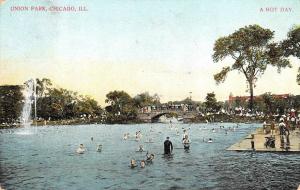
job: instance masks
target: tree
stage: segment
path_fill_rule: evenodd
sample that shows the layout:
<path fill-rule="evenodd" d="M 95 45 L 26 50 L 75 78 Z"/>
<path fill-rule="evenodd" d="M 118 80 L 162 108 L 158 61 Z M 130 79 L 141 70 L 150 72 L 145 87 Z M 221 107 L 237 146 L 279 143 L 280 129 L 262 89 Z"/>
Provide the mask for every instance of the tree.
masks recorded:
<path fill-rule="evenodd" d="M 151 97 L 153 97 L 154 105 L 161 105 L 160 98 L 160 96 L 156 93 Z"/>
<path fill-rule="evenodd" d="M 267 107 L 266 109 L 266 105 L 264 101 L 261 97 L 256 97 L 254 100 L 254 106 L 253 104 L 254 109 L 253 110 L 257 112 L 264 112 L 265 114 Z"/>
<path fill-rule="evenodd" d="M 43 97 L 45 94 L 49 89 L 52 85 L 52 84 L 51 80 L 46 78 L 40 79 L 37 78 L 36 81 L 36 86 L 37 96 L 39 97 Z"/>
<path fill-rule="evenodd" d="M 297 109 L 300 109 L 300 95 L 296 95 L 295 97 L 294 95 L 294 103 L 293 107 Z"/>
<path fill-rule="evenodd" d="M 69 90 L 61 88 L 52 88 L 50 79 L 46 79 L 37 79 L 37 92 L 38 96 L 37 101 L 37 117 L 40 118 L 46 119 L 50 118 L 55 120 L 76 118 L 80 117 L 84 115 L 94 118 L 102 115 L 103 111 L 99 105 L 98 105 L 97 101 L 88 96 L 78 96 L 78 94 Z M 0 86 L 0 123 L 13 123 L 17 121 L 21 114 L 23 103 L 24 105 L 22 90 L 25 86 L 9 85 Z"/>
<path fill-rule="evenodd" d="M 282 69 L 280 68 L 291 67 L 291 66 L 288 60 L 283 57 L 283 52 L 278 43 L 270 42 L 272 39 L 274 34 L 271 30 L 262 28 L 258 25 L 251 25 L 240 29 L 233 33 L 225 37 L 222 37 L 215 41 L 214 48 L 213 61 L 218 62 L 223 60 L 227 57 L 233 58 L 234 62 L 231 66 L 225 67 L 218 73 L 214 75 L 214 78 L 217 83 L 218 84 L 225 81 L 227 74 L 231 71 L 237 70 L 239 73 L 243 73 L 246 79 L 248 85 L 248 89 L 250 93 L 250 108 L 253 112 L 253 96 L 254 92 L 255 84 L 258 78 L 263 75 L 268 65 L 276 66 L 279 73 Z"/>
<path fill-rule="evenodd" d="M 156 105 L 160 103 L 159 100 L 156 95 L 152 96 L 147 92 L 145 92 L 137 95 L 133 98 L 135 106 L 139 108 L 140 108 L 151 105 Z"/>
<path fill-rule="evenodd" d="M 206 108 L 206 111 L 211 112 L 215 112 L 219 111 L 219 110 L 221 107 L 218 103 L 214 92 L 210 93 L 207 93 L 206 100 L 204 103 Z"/>
<path fill-rule="evenodd" d="M 294 56 L 298 58 L 300 58 L 300 26 L 295 26 L 288 32 L 287 37 L 287 39 L 286 39 L 281 42 L 281 47 L 283 50 L 286 57 L 290 56 Z M 300 86 L 300 68 L 299 66 L 297 77 L 297 82 Z"/>
<path fill-rule="evenodd" d="M 82 117 L 82 115 L 90 116 L 94 117 L 102 115 L 102 109 L 95 100 L 88 96 L 77 95 L 77 93 L 62 88 L 56 89 L 58 88 L 48 88 L 47 93 L 42 97 L 38 98 L 37 106 L 38 112 L 37 110 L 38 117 L 46 119 L 50 118 L 55 119 L 66 119 Z"/>
<path fill-rule="evenodd" d="M 236 107 L 241 107 L 242 100 L 241 97 L 237 96 L 239 97 L 236 97 L 235 102 L 234 100 L 235 106 Z"/>
<path fill-rule="evenodd" d="M 273 112 L 273 109 L 274 99 L 271 93 L 269 92 L 265 93 L 262 95 L 262 97 L 263 101 L 266 107 L 267 111 L 269 114 Z"/>
<path fill-rule="evenodd" d="M 105 109 L 108 113 L 107 118 L 107 122 L 112 123 L 126 123 L 126 122 L 135 120 L 137 117 L 137 108 L 135 107 L 133 99 L 125 92 L 123 91 L 112 91 L 114 92 L 110 92 L 106 95 L 106 99 L 105 102 L 109 104 Z"/>
<path fill-rule="evenodd" d="M 300 67 L 299 67 L 297 76 L 296 80 L 299 85 L 300 85 Z"/>
<path fill-rule="evenodd" d="M 65 89 L 59 88 L 60 89 L 52 88 L 54 89 L 49 89 L 49 94 L 48 92 L 47 97 L 40 98 L 40 102 L 44 104 L 38 104 L 38 116 L 45 118 L 52 117 L 50 118 L 57 119 L 61 119 L 68 118 L 72 117 L 70 113 L 71 111 L 69 109 L 69 105 L 73 103 L 74 98 L 72 92 Z"/>
<path fill-rule="evenodd" d="M 278 98 L 274 98 L 274 106 L 276 109 L 276 113 L 280 115 L 286 114 L 285 113 L 285 111 L 287 107 L 287 101 L 286 99 Z"/>
<path fill-rule="evenodd" d="M 3 123 L 3 122 L 8 123 L 14 123 L 20 117 L 22 108 L 23 102 L 22 86 L 14 85 L 3 85 L 5 86 L 0 86 L 0 122 Z"/>
<path fill-rule="evenodd" d="M 81 97 L 77 102 L 75 105 L 75 106 L 77 109 L 77 115 L 79 116 L 84 114 L 86 115 L 90 115 L 94 117 L 96 116 L 100 116 L 102 113 L 103 112 L 101 108 L 95 100 L 88 96 L 83 97 L 82 95 Z"/>

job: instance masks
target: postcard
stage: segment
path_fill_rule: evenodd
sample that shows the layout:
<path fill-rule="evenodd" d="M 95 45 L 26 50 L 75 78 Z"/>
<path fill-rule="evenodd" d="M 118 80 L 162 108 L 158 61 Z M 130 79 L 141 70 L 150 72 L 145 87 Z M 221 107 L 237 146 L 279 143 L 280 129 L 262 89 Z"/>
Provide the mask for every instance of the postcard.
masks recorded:
<path fill-rule="evenodd" d="M 142 0 L 0 0 L 0 190 L 23 189 L 187 189 L 300 189 L 300 0 L 292 0 Z"/>

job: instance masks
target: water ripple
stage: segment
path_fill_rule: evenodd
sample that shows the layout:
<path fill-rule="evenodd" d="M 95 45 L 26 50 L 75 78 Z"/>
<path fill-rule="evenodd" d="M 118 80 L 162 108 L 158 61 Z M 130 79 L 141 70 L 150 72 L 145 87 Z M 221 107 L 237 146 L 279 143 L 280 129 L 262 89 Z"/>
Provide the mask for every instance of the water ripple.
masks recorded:
<path fill-rule="evenodd" d="M 174 124 L 180 131 L 184 128 L 190 128 L 190 134 L 192 141 L 191 149 L 188 153 L 182 149 L 181 136 L 177 136 L 175 130 L 169 129 L 169 125 L 159 124 L 139 124 L 137 125 L 113 125 L 61 126 L 37 127 L 33 135 L 18 135 L 18 129 L 0 130 L 0 184 L 7 189 L 152 189 L 261 189 L 296 189 L 300 183 L 300 157 L 295 154 L 253 153 L 245 153 L 225 151 L 226 148 L 255 129 L 256 125 L 242 125 L 234 132 L 229 132 L 227 136 L 222 129 L 213 134 L 210 129 L 219 125 L 197 124 L 188 125 L 182 124 L 178 125 Z M 143 169 L 138 167 L 134 169 L 129 168 L 130 159 L 140 160 L 145 159 L 145 153 L 136 153 L 135 151 L 141 143 L 145 148 L 156 155 L 153 163 L 148 165 Z M 166 157 L 162 156 L 163 148 L 163 142 L 166 136 L 170 136 L 175 148 L 173 157 Z M 122 140 L 123 133 L 129 132 L 132 136 L 137 130 L 141 130 L 144 136 L 141 141 L 136 142 L 133 137 L 127 141 Z M 75 154 L 75 150 L 80 143 L 84 144 L 88 151 L 82 155 Z M 96 152 L 96 144 L 103 144 L 102 153 Z M 203 143 L 203 138 L 214 138 L 214 143 Z M 152 138 L 155 143 L 144 143 L 148 137 Z M 234 125 L 224 123 L 225 128 Z M 95 141 L 90 141 L 92 136 Z M 152 132 L 149 131 L 152 125 Z"/>

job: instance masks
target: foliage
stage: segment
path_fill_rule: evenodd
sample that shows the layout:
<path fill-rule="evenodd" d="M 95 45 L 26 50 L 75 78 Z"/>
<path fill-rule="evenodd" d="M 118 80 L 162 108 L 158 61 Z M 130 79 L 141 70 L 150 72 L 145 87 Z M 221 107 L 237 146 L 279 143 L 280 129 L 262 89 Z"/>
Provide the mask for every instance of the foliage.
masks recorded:
<path fill-rule="evenodd" d="M 274 99 L 274 98 L 270 92 L 266 92 L 268 93 L 264 93 L 262 96 L 263 101 L 265 105 L 266 110 L 263 110 L 267 113 L 271 113 L 273 112 L 273 108 L 274 104 L 273 106 L 275 100 Z"/>
<path fill-rule="evenodd" d="M 51 80 L 46 78 L 40 79 L 37 78 L 36 81 L 36 92 L 38 97 L 43 97 L 48 91 L 52 85 L 52 84 Z"/>
<path fill-rule="evenodd" d="M 297 109 L 300 110 L 300 95 L 296 95 L 295 97 L 294 95 L 294 101 L 292 107 Z"/>
<path fill-rule="evenodd" d="M 300 85 L 300 67 L 299 67 L 297 76 L 296 80 L 297 80 L 298 85 Z"/>
<path fill-rule="evenodd" d="M 62 119 L 85 118 L 85 117 L 92 118 L 100 117 L 102 115 L 103 111 L 96 101 L 89 96 L 85 96 L 79 95 L 75 92 L 70 91 L 66 89 L 60 88 L 53 88 L 51 80 L 43 78 L 44 79 L 37 79 L 37 92 L 38 96 L 37 101 L 37 114 L 38 118 L 55 120 Z"/>
<path fill-rule="evenodd" d="M 209 112 L 216 112 L 220 110 L 221 106 L 217 101 L 216 96 L 215 98 L 215 93 L 213 92 L 211 93 L 207 93 L 207 95 L 204 103 L 205 105 L 206 111 Z"/>
<path fill-rule="evenodd" d="M 218 73 L 214 75 L 214 78 L 217 83 L 218 84 L 225 81 L 227 74 L 231 71 L 237 70 L 239 73 L 243 73 L 246 79 L 248 86 L 250 94 L 250 109 L 253 110 L 253 92 L 255 85 L 256 81 L 259 76 L 263 75 L 268 65 L 276 66 L 279 73 L 282 68 L 291 67 L 289 61 L 283 57 L 284 53 L 278 43 L 271 42 L 273 37 L 274 33 L 268 29 L 264 29 L 258 25 L 251 25 L 241 28 L 237 31 L 225 37 L 222 37 L 215 41 L 213 58 L 214 62 L 219 62 L 228 57 L 232 58 L 235 62 L 229 67 L 225 67 Z"/>
<path fill-rule="evenodd" d="M 300 26 L 296 26 L 292 27 L 290 31 L 289 31 L 287 35 L 287 39 L 283 40 L 281 43 L 281 45 L 284 51 L 285 56 L 294 56 L 300 58 Z"/>
<path fill-rule="evenodd" d="M 137 118 L 137 108 L 133 99 L 126 92 L 122 91 L 112 91 L 112 92 L 107 93 L 105 102 L 109 104 L 105 109 L 107 113 L 106 120 L 109 123 L 125 123 L 136 120 Z"/>
<path fill-rule="evenodd" d="M 241 97 L 236 97 L 235 101 L 234 102 L 234 107 L 245 107 L 245 102 L 242 101 Z"/>
<path fill-rule="evenodd" d="M 290 95 L 286 97 L 278 97 L 275 95 L 268 92 L 261 95 L 262 96 L 257 96 L 254 101 L 254 110 L 262 112 L 268 115 L 280 114 L 280 115 L 284 114 L 288 112 L 288 110 L 293 108 L 297 110 L 300 110 L 300 95 Z M 241 100 L 240 105 L 245 108 L 245 101 Z M 239 107 L 234 104 L 233 105 L 235 107 Z"/>
<path fill-rule="evenodd" d="M 180 101 L 171 101 L 167 103 L 177 105 L 185 104 L 188 105 L 196 106 L 200 104 L 201 103 L 193 100 L 189 97 L 186 98 Z"/>
<path fill-rule="evenodd" d="M 56 89 L 58 88 L 52 88 L 42 97 L 38 97 L 37 107 L 37 111 L 38 117 L 45 119 L 49 119 L 50 118 L 55 120 L 59 119 L 63 119 L 80 118 L 85 116 L 88 117 L 96 117 L 101 116 L 102 112 L 101 108 L 95 100 L 88 96 L 78 96 L 77 93 L 62 88 Z"/>
<path fill-rule="evenodd" d="M 159 96 L 156 94 L 155 93 L 152 97 L 148 92 L 145 92 L 137 95 L 133 98 L 134 104 L 137 108 L 140 108 L 151 105 L 160 105 L 160 103 Z"/>
<path fill-rule="evenodd" d="M 266 113 L 267 107 L 266 109 L 266 105 L 264 101 L 261 97 L 254 99 L 254 102 L 253 107 L 254 111 L 262 112 Z"/>
<path fill-rule="evenodd" d="M 286 57 L 290 56 L 294 56 L 298 58 L 300 58 L 300 26 L 295 26 L 288 32 L 287 37 L 287 39 L 283 40 L 281 43 L 282 48 Z M 300 86 L 300 68 L 299 66 L 297 77 L 297 82 Z"/>
<path fill-rule="evenodd" d="M 138 111 L 141 107 L 151 105 L 156 105 L 160 104 L 159 99 L 157 95 L 152 96 L 147 93 L 142 93 L 132 98 L 131 98 L 129 94 L 123 91 L 115 91 L 109 92 L 106 96 L 106 101 L 107 105 L 104 112 L 95 100 L 88 96 L 83 96 L 71 91 L 61 88 L 55 88 L 51 86 L 52 83 L 49 79 L 45 80 L 42 79 L 39 87 L 37 101 L 37 115 L 39 119 L 47 119 L 55 120 L 74 119 L 79 118 L 84 119 L 90 119 L 102 121 L 103 116 L 106 123 L 123 123 L 136 122 Z M 0 86 L 0 123 L 12 123 L 17 122 L 21 112 L 23 103 L 22 86 Z M 270 93 L 266 93 L 261 96 L 256 98 L 254 104 L 254 110 L 261 111 L 268 114 L 282 114 L 293 108 L 300 111 L 300 95 L 295 96 L 291 95 L 286 98 L 276 97 Z M 194 101 L 189 98 L 179 101 L 170 102 L 170 105 L 178 105 L 185 104 L 189 105 L 189 109 L 196 109 L 202 112 L 218 112 L 222 108 L 226 110 L 230 110 L 228 102 L 218 102 L 215 96 L 214 92 L 207 94 L 206 98 L 204 103 Z M 232 105 L 235 107 L 246 107 L 246 101 L 237 97 Z"/>
<path fill-rule="evenodd" d="M 22 109 L 23 99 L 22 91 L 22 87 L 17 85 L 3 85 L 5 86 L 0 86 L 0 122 L 3 123 L 13 123 L 17 121 L 20 115 Z"/>
<path fill-rule="evenodd" d="M 74 104 L 76 99 L 72 92 L 65 89 L 59 88 L 61 89 L 52 88 L 54 89 L 49 89 L 49 92 L 43 97 L 38 98 L 38 107 L 37 114 L 38 112 L 38 117 L 41 117 L 45 119 L 51 118 L 54 119 L 62 119 L 71 118 L 75 116 Z"/>

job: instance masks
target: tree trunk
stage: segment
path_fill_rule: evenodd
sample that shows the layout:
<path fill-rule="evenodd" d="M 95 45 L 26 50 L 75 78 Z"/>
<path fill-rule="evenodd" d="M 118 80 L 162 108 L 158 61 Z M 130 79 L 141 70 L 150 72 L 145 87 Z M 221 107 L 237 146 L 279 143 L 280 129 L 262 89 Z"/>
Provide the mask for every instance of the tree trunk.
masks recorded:
<path fill-rule="evenodd" d="M 252 114 L 253 112 L 254 103 L 253 88 L 253 83 L 251 82 L 249 82 L 250 97 L 250 108 Z"/>

